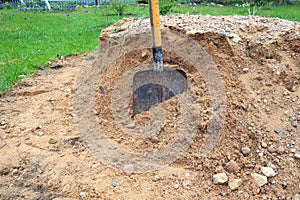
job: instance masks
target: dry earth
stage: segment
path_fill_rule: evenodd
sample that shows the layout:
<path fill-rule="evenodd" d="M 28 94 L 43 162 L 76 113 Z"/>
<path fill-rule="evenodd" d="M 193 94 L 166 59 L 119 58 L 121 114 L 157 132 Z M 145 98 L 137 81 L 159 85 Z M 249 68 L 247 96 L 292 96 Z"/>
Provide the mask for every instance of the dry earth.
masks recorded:
<path fill-rule="evenodd" d="M 154 172 L 142 173 L 132 173 L 120 171 L 104 164 L 96 158 L 86 144 L 83 137 L 77 132 L 74 123 L 74 112 L 73 101 L 77 90 L 75 86 L 78 77 L 85 67 L 99 67 L 98 52 L 68 57 L 63 60 L 52 61 L 49 68 L 42 69 L 35 75 L 22 80 L 14 89 L 1 96 L 0 103 L 0 199 L 162 199 L 300 199 L 300 29 L 299 23 L 284 20 L 264 18 L 195 16 L 185 15 L 176 15 L 162 18 L 163 29 L 174 31 L 192 38 L 211 56 L 217 67 L 224 83 L 227 100 L 225 121 L 220 136 L 213 149 L 204 156 L 199 155 L 199 150 L 207 133 L 207 124 L 211 116 L 212 111 L 210 107 L 211 97 L 203 78 L 188 61 L 176 55 L 177 52 L 165 52 L 164 56 L 165 64 L 171 67 L 182 69 L 186 74 L 189 86 L 195 93 L 200 107 L 199 111 L 201 118 L 194 140 L 185 153 L 173 163 Z M 149 152 L 164 148 L 173 138 L 178 126 L 178 103 L 176 99 L 171 99 L 163 104 L 167 111 L 168 122 L 160 134 L 142 139 L 122 133 L 115 123 L 110 102 L 115 84 L 124 74 L 138 65 L 151 62 L 151 52 L 148 48 L 129 51 L 108 67 L 97 81 L 101 86 L 96 95 L 95 116 L 110 140 L 120 147 L 136 153 Z M 126 35 L 141 34 L 149 27 L 149 20 L 129 18 L 121 21 L 103 31 L 100 38 L 100 43 L 121 38 Z M 134 128 L 133 123 L 139 125 L 149 125 L 149 113 L 143 113 L 127 124 L 127 128 Z M 132 109 L 130 105 L 127 109 L 129 118 Z"/>

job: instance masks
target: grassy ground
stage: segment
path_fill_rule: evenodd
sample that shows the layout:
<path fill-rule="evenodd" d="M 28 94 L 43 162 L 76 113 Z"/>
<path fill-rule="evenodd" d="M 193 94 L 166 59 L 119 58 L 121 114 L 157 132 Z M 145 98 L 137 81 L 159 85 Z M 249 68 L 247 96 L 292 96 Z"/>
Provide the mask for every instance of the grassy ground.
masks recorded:
<path fill-rule="evenodd" d="M 216 15 L 224 15 L 222 16 L 231 15 L 248 15 L 248 12 L 246 8 L 244 8 L 233 6 L 222 7 L 216 6 L 177 6 L 170 12 L 177 13 L 183 13 L 198 14 L 207 15 L 205 14 Z M 265 6 L 257 12 L 256 16 L 257 15 L 261 16 L 286 19 L 294 21 L 299 21 L 300 23 L 300 6 Z"/>
<path fill-rule="evenodd" d="M 79 9 L 77 11 L 69 12 L 46 12 L 42 13 L 28 12 L 21 12 L 17 10 L 9 10 L 1 11 L 0 20 L 0 93 L 10 86 L 10 85 L 18 80 L 19 75 L 29 74 L 35 72 L 36 68 L 44 65 L 47 61 L 52 60 L 62 55 L 68 55 L 81 53 L 95 49 L 98 44 L 98 38 L 101 28 L 115 22 L 121 18 L 117 16 L 110 16 L 108 19 L 99 12 L 91 9 L 87 12 Z"/>
<path fill-rule="evenodd" d="M 58 57 L 82 53 L 96 49 L 98 44 L 98 37 L 102 28 L 115 22 L 122 17 L 115 15 L 112 10 L 101 8 L 77 8 L 73 11 L 59 11 L 43 12 L 21 11 L 17 8 L 9 9 L 4 8 L 0 10 L 0 94 L 17 82 L 20 76 L 34 73 L 38 67 L 43 67 L 47 61 L 52 60 Z M 168 13 L 180 13 L 220 15 L 247 15 L 246 9 L 233 7 L 203 6 L 177 6 Z M 291 20 L 300 21 L 300 6 L 283 6 L 281 7 L 266 7 L 258 12 L 257 15 L 272 17 L 277 17 Z M 133 14 L 139 17 L 143 16 L 148 17 L 147 7 L 130 6 L 124 14 Z"/>

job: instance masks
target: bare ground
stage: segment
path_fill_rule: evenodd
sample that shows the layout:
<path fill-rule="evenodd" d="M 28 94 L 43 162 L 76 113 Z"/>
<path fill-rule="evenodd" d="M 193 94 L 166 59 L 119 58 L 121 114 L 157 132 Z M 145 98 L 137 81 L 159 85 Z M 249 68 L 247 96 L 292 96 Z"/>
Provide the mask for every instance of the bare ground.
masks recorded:
<path fill-rule="evenodd" d="M 298 23 L 278 19 L 230 17 L 190 16 L 182 15 L 162 18 L 163 27 L 189 36 L 199 43 L 204 50 L 212 57 L 223 79 L 227 98 L 225 123 L 216 146 L 205 156 L 199 156 L 199 150 L 207 132 L 207 123 L 211 116 L 209 92 L 203 79 L 189 63 L 169 51 L 164 55 L 165 63 L 173 68 L 180 68 L 186 73 L 190 87 L 197 94 L 200 105 L 201 120 L 195 139 L 184 155 L 171 164 L 153 172 L 139 174 L 122 172 L 104 164 L 96 158 L 86 145 L 84 139 L 75 129 L 74 120 L 73 99 L 76 92 L 75 83 L 84 66 L 98 67 L 98 51 L 51 62 L 51 67 L 40 71 L 35 75 L 22 80 L 14 89 L 1 96 L 0 105 L 0 199 L 7 199 L 288 199 L 297 198 L 297 194 L 300 190 L 300 127 L 300 82 L 300 27 Z M 108 95 L 104 95 L 102 90 L 97 91 L 95 114 L 99 121 L 99 125 L 116 145 L 133 152 L 150 152 L 156 149 L 163 149 L 177 130 L 176 100 L 166 101 L 169 121 L 161 135 L 149 138 L 145 140 L 124 134 L 116 127 L 111 110 L 110 98 L 116 81 L 128 70 L 132 69 L 139 63 L 151 62 L 151 53 L 149 48 L 130 52 L 108 68 L 99 79 L 99 84 L 105 87 Z M 102 32 L 101 41 L 140 32 L 150 24 L 147 20 L 126 19 Z M 253 177 L 253 173 L 263 174 L 261 167 L 271 167 L 277 174 L 269 178 L 263 186 L 257 186 L 257 182 Z M 216 184 L 211 180 L 214 174 L 225 173 L 229 180 L 222 184 Z M 142 115 L 133 122 L 137 124 L 149 123 L 147 116 Z M 231 186 L 233 180 L 242 180 L 234 190 Z"/>

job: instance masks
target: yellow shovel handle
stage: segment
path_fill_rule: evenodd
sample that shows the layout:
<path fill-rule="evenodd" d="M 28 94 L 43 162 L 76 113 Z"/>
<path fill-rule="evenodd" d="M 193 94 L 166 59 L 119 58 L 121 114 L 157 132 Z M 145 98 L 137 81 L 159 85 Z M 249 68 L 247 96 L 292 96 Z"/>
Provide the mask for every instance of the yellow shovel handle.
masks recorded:
<path fill-rule="evenodd" d="M 159 0 L 149 0 L 149 7 L 150 17 L 152 33 L 152 39 L 153 47 L 161 47 L 161 38 L 160 21 L 159 4 Z"/>

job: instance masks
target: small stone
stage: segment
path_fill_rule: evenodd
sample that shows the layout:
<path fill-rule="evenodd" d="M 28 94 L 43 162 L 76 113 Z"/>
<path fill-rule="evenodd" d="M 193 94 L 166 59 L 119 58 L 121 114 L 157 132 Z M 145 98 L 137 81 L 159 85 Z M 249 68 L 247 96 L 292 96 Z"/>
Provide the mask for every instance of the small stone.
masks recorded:
<path fill-rule="evenodd" d="M 135 123 L 132 123 L 124 126 L 127 128 L 128 128 L 132 129 L 135 128 Z"/>
<path fill-rule="evenodd" d="M 50 144 L 56 144 L 57 142 L 57 140 L 53 138 L 50 138 L 48 142 Z"/>
<path fill-rule="evenodd" d="M 100 92 L 104 95 L 106 96 L 108 94 L 105 86 L 104 85 L 100 85 L 99 88 Z"/>
<path fill-rule="evenodd" d="M 191 183 L 189 180 L 184 180 L 182 184 L 183 188 L 187 189 L 191 189 L 192 184 Z"/>
<path fill-rule="evenodd" d="M 231 190 L 237 190 L 240 186 L 242 183 L 242 179 L 234 179 L 230 181 L 229 180 L 228 184 Z"/>
<path fill-rule="evenodd" d="M 264 148 L 267 148 L 267 143 L 265 142 L 261 142 L 261 146 Z"/>
<path fill-rule="evenodd" d="M 18 169 L 13 169 L 12 174 L 15 175 L 18 173 Z"/>
<path fill-rule="evenodd" d="M 228 162 L 225 167 L 225 170 L 230 173 L 237 174 L 239 172 L 240 168 L 239 165 L 234 161 L 232 160 Z"/>
<path fill-rule="evenodd" d="M 243 147 L 241 150 L 241 151 L 244 156 L 248 156 L 250 153 L 251 149 L 248 147 Z"/>
<path fill-rule="evenodd" d="M 219 173 L 214 175 L 213 176 L 213 183 L 216 184 L 223 184 L 227 182 L 228 180 L 228 176 L 224 173 Z"/>
<path fill-rule="evenodd" d="M 293 85 L 290 89 L 290 91 L 295 92 L 297 88 L 298 85 Z"/>
<path fill-rule="evenodd" d="M 145 58 L 147 55 L 147 51 L 143 51 L 142 54 L 142 58 Z"/>
<path fill-rule="evenodd" d="M 186 173 L 185 176 L 188 177 L 190 176 L 190 173 Z"/>
<path fill-rule="evenodd" d="M 132 164 L 128 164 L 123 167 L 123 171 L 125 175 L 130 176 L 134 173 L 134 166 Z"/>
<path fill-rule="evenodd" d="M 176 173 L 172 173 L 172 176 L 177 177 L 178 177 L 178 174 Z"/>
<path fill-rule="evenodd" d="M 295 153 L 296 151 L 296 149 L 291 149 L 290 151 L 291 153 Z"/>
<path fill-rule="evenodd" d="M 281 184 L 281 185 L 284 190 L 287 189 L 287 185 L 285 184 Z"/>
<path fill-rule="evenodd" d="M 159 143 L 159 140 L 157 136 L 154 136 L 150 138 L 150 141 L 155 144 Z"/>
<path fill-rule="evenodd" d="M 276 129 L 273 131 L 278 134 L 280 133 L 280 130 Z"/>
<path fill-rule="evenodd" d="M 118 186 L 117 185 L 117 183 L 113 180 L 111 180 L 111 185 L 114 187 Z"/>
<path fill-rule="evenodd" d="M 44 134 L 44 132 L 40 131 L 36 134 L 39 136 L 43 136 Z"/>
<path fill-rule="evenodd" d="M 199 32 L 196 30 L 189 30 L 191 31 L 187 31 L 186 34 L 186 35 L 190 36 L 194 36 Z"/>
<path fill-rule="evenodd" d="M 42 129 L 43 126 L 41 125 L 43 124 L 39 124 L 36 129 Z"/>
<path fill-rule="evenodd" d="M 243 72 L 245 73 L 249 72 L 249 68 L 243 68 Z"/>
<path fill-rule="evenodd" d="M 231 40 L 235 43 L 238 43 L 241 39 L 239 36 L 239 35 L 232 33 L 227 36 L 231 39 L 233 39 Z"/>
<path fill-rule="evenodd" d="M 85 195 L 86 197 L 85 192 L 80 192 L 79 196 L 80 194 L 80 197 L 85 197 Z"/>
<path fill-rule="evenodd" d="M 266 184 L 268 183 L 267 177 L 259 174 L 257 173 L 252 173 L 251 175 L 253 179 L 255 184 L 259 187 L 261 187 Z"/>
<path fill-rule="evenodd" d="M 276 174 L 274 170 L 270 167 L 262 167 L 261 170 L 263 174 L 267 177 L 274 177 Z"/>
<path fill-rule="evenodd" d="M 294 156 L 296 159 L 300 159 L 300 154 L 299 153 L 295 153 L 297 154 L 294 154 Z"/>
<path fill-rule="evenodd" d="M 179 187 L 179 184 L 176 183 L 176 185 L 175 183 L 173 187 L 176 189 L 180 188 Z"/>

